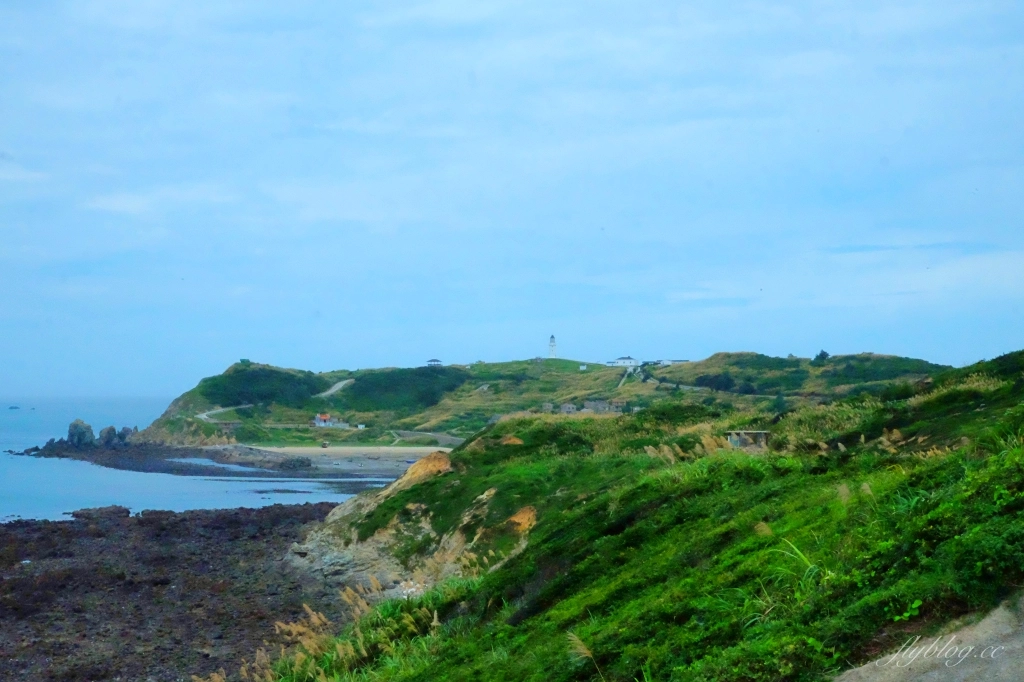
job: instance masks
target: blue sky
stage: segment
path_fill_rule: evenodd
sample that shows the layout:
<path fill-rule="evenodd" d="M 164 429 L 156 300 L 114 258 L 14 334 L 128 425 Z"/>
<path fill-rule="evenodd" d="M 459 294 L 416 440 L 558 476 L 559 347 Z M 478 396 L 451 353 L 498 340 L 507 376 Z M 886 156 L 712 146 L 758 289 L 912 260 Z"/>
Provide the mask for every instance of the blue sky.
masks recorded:
<path fill-rule="evenodd" d="M 0 395 L 175 395 L 241 357 L 316 370 L 533 357 L 555 333 L 563 356 L 596 361 L 624 355 L 698 359 L 720 350 L 752 350 L 779 355 L 873 351 L 909 355 L 959 365 L 1024 347 L 1024 6 L 1017 2 L 645 2 L 311 2 L 112 0 L 0 3 Z"/>

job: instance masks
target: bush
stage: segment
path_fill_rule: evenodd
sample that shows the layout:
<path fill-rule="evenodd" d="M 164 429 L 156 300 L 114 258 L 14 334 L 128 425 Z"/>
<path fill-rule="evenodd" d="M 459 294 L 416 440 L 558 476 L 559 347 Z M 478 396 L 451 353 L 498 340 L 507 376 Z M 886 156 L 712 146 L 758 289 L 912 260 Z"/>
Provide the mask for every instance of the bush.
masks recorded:
<path fill-rule="evenodd" d="M 199 393 L 212 403 L 225 407 L 257 403 L 273 403 L 293 407 L 300 407 L 316 393 L 326 390 L 331 383 L 326 379 L 310 372 L 287 371 L 264 366 L 256 367 L 238 364 L 234 366 L 222 375 L 203 379 L 198 386 Z"/>
<path fill-rule="evenodd" d="M 338 394 L 334 401 L 339 407 L 365 412 L 384 410 L 404 411 L 427 408 L 440 402 L 445 393 L 455 390 L 470 378 L 470 374 L 461 368 L 451 367 L 421 367 L 412 369 L 398 369 L 371 371 L 357 374 L 354 383 Z"/>
<path fill-rule="evenodd" d="M 708 388 L 719 391 L 730 391 L 735 385 L 735 379 L 727 372 L 719 374 L 701 375 L 696 378 L 695 385 Z"/>
<path fill-rule="evenodd" d="M 912 397 L 916 394 L 916 390 L 913 385 L 905 382 L 900 382 L 886 387 L 881 392 L 879 396 L 883 402 L 889 402 L 908 399 Z"/>

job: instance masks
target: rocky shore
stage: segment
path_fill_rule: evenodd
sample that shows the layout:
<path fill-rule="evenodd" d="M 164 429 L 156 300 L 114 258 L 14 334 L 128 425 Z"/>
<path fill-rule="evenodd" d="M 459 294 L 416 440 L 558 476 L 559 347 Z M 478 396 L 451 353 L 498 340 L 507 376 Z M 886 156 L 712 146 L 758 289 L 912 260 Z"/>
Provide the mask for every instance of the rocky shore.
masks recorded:
<path fill-rule="evenodd" d="M 121 507 L 76 512 L 71 522 L 21 521 L 0 525 L 0 679 L 87 682 L 106 680 L 174 682 L 221 669 L 236 670 L 241 658 L 250 658 L 257 648 L 276 643 L 273 622 L 299 619 L 304 602 L 334 618 L 341 613 L 335 593 L 282 560 L 291 544 L 302 539 L 310 524 L 323 520 L 335 505 L 327 503 L 179 513 L 148 511 L 134 517 Z"/>
<path fill-rule="evenodd" d="M 32 448 L 15 454 L 36 457 L 64 458 L 84 461 L 111 468 L 148 473 L 165 473 L 178 475 L 271 478 L 326 478 L 337 476 L 337 472 L 313 467 L 301 458 L 281 458 L 270 464 L 230 456 L 232 450 L 214 449 L 146 443 L 130 443 L 116 447 L 92 446 L 78 447 L 70 445 L 63 441 L 49 443 L 41 448 Z M 226 468 L 216 463 L 229 464 L 246 468 Z M 235 445 L 233 449 L 240 449 L 245 447 Z"/>

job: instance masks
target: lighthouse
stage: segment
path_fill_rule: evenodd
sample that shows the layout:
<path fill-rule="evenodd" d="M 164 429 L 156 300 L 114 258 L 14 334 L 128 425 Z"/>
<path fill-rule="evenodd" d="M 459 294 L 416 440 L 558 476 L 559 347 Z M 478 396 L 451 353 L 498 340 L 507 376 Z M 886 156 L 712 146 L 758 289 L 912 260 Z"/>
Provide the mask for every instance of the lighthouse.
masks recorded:
<path fill-rule="evenodd" d="M 551 335 L 549 342 L 549 358 L 557 358 L 556 349 L 556 340 L 554 335 Z"/>

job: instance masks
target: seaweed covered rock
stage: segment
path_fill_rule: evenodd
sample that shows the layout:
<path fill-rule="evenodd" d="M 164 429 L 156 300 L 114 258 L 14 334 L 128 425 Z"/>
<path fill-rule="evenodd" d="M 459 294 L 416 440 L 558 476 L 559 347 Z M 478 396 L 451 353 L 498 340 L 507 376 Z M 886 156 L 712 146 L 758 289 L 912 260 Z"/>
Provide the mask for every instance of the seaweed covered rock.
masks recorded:
<path fill-rule="evenodd" d="M 69 425 L 67 442 L 72 447 L 77 448 L 94 447 L 96 440 L 93 430 L 91 426 L 80 419 L 77 419 Z"/>

